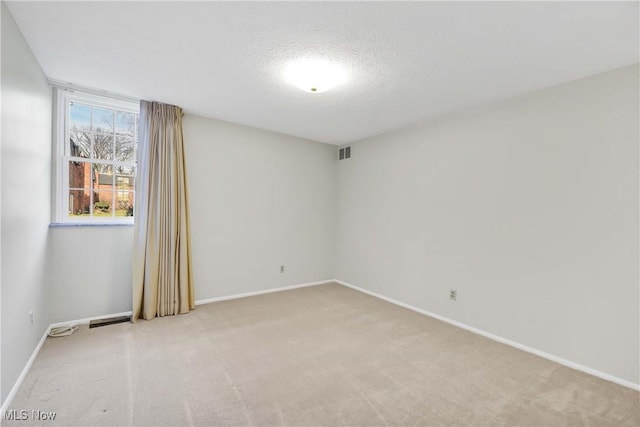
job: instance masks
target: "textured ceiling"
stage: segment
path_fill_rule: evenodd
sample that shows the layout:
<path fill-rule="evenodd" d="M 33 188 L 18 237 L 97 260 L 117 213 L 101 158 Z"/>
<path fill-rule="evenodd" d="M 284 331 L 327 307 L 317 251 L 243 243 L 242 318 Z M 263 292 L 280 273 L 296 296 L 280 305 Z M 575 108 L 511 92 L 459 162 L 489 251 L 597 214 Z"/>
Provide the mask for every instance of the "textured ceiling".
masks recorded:
<path fill-rule="evenodd" d="M 401 2 L 280 2 L 6 2 L 48 77 L 144 99 L 151 99 L 183 106 L 186 112 L 339 145 L 399 128 L 454 110 L 510 97 L 638 62 L 638 2 L 593 2 Z M 321 56 L 344 64 L 352 74 L 348 84 L 321 94 L 306 93 L 281 81 L 282 66 L 292 58 Z"/>

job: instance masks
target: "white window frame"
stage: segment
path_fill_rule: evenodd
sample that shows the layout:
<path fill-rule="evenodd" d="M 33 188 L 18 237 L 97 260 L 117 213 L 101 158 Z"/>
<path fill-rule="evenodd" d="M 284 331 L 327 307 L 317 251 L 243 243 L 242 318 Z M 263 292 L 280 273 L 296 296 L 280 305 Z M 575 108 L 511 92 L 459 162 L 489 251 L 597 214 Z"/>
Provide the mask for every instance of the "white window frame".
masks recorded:
<path fill-rule="evenodd" d="M 69 108 L 70 102 L 75 102 L 115 110 L 140 114 L 138 103 L 80 91 L 57 87 L 55 91 L 56 106 L 54 120 L 55 128 L 53 153 L 54 157 L 54 181 L 55 189 L 54 194 L 55 198 L 54 203 L 53 224 L 80 225 L 133 225 L 135 216 L 135 204 L 133 217 L 72 217 L 68 215 L 69 203 L 69 125 L 70 112 Z M 109 161 L 112 165 L 131 166 L 131 163 L 125 162 Z M 82 158 L 82 162 L 97 163 L 105 163 L 99 160 Z M 137 174 L 137 168 L 134 161 L 134 169 Z M 134 184 L 134 198 L 136 189 Z M 117 192 L 116 187 L 112 191 Z"/>

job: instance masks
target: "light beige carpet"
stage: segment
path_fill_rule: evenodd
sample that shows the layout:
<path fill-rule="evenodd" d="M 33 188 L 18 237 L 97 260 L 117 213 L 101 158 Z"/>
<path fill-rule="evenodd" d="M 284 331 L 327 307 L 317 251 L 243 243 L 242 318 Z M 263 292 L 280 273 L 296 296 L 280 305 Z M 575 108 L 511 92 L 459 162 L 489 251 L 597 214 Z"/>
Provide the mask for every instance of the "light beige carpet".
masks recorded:
<path fill-rule="evenodd" d="M 567 368 L 341 286 L 330 284 L 199 306 L 188 315 L 108 326 L 94 329 L 82 328 L 70 338 L 48 338 L 10 408 L 57 412 L 54 422 L 14 421 L 4 425 L 153 426 L 203 425 L 305 426 L 512 425 L 545 426 L 568 425 L 640 425 L 640 393 Z"/>

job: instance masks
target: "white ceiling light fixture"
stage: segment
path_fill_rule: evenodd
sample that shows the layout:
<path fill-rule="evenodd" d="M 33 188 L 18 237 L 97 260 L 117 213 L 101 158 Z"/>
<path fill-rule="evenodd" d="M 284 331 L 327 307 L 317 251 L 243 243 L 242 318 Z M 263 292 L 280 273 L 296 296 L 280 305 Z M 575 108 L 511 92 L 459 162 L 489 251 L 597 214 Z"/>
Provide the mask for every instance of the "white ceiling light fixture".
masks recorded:
<path fill-rule="evenodd" d="M 313 93 L 321 93 L 345 83 L 348 79 L 349 74 L 346 67 L 340 64 L 324 59 L 302 58 L 290 61 L 284 66 L 284 77 L 286 81 L 306 92 Z"/>

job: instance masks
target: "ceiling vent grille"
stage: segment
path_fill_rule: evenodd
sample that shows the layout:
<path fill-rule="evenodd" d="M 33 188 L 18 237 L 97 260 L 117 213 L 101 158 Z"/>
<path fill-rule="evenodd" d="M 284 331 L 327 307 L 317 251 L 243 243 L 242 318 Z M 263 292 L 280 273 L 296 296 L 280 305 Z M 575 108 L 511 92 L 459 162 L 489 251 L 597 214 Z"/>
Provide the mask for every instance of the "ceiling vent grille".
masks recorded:
<path fill-rule="evenodd" d="M 339 153 L 338 158 L 339 160 L 343 160 L 351 158 L 351 147 L 349 146 L 345 147 L 343 147 L 339 149 Z"/>

